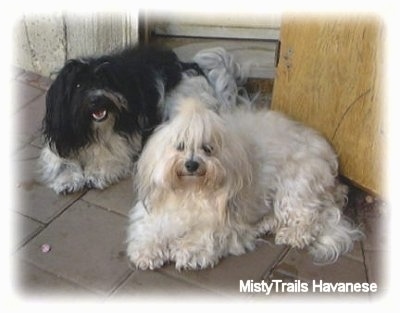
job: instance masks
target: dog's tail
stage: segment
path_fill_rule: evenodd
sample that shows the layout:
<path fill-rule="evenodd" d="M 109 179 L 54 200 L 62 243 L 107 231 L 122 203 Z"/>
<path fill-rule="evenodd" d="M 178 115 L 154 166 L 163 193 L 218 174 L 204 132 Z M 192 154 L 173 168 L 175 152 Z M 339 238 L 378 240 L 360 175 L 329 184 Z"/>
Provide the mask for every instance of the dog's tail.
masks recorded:
<path fill-rule="evenodd" d="M 321 231 L 309 248 L 309 251 L 313 257 L 314 262 L 317 264 L 328 264 L 336 262 L 336 261 L 340 255 L 348 253 L 353 249 L 354 241 L 362 239 L 364 235 L 360 229 L 354 225 L 354 223 L 344 215 L 340 209 L 336 207 L 331 207 L 333 208 L 324 211 L 321 216 L 323 223 L 321 223 Z M 341 185 L 337 186 L 337 192 L 336 196 L 340 198 L 340 193 L 344 193 L 348 189 Z"/>
<path fill-rule="evenodd" d="M 353 248 L 354 241 L 362 239 L 363 233 L 355 227 L 351 221 L 343 217 L 334 225 L 330 225 L 323 234 L 318 237 L 309 247 L 309 251 L 313 257 L 314 262 L 317 264 L 328 264 L 336 262 L 336 261 L 340 255 L 350 252 Z"/>
<path fill-rule="evenodd" d="M 217 47 L 218 48 L 205 49 L 198 52 L 193 59 L 200 67 L 215 92 L 216 97 L 221 105 L 220 109 L 230 110 L 238 105 L 242 104 L 251 106 L 252 101 L 243 86 L 246 83 L 249 71 L 249 68 L 242 67 L 234 60 L 233 55 L 229 53 L 223 48 Z"/>

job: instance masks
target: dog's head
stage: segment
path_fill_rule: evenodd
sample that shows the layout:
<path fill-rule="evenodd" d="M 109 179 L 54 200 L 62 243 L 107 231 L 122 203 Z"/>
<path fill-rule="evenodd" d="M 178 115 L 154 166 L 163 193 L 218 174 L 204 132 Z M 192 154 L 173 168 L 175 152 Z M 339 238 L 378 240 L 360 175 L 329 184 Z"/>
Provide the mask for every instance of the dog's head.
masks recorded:
<path fill-rule="evenodd" d="M 119 86 L 121 85 L 114 65 L 107 58 L 89 60 L 71 60 L 66 63 L 51 86 L 46 97 L 46 114 L 43 122 L 44 134 L 51 147 L 56 149 L 60 156 L 64 157 L 93 141 L 100 133 L 112 130 L 117 122 L 121 123 L 123 113 L 128 114 L 127 100 Z"/>
<path fill-rule="evenodd" d="M 176 115 L 169 121 L 158 128 L 147 143 L 138 162 L 137 173 L 139 196 L 145 197 L 155 189 L 162 189 L 170 191 L 191 192 L 202 192 L 206 194 L 211 194 L 220 190 L 224 190 L 229 193 L 235 193 L 245 184 L 249 185 L 251 178 L 251 172 L 247 154 L 239 139 L 234 134 L 219 115 L 198 100 L 186 98 L 178 106 Z"/>
<path fill-rule="evenodd" d="M 181 79 L 183 65 L 178 59 L 174 52 L 156 47 L 139 46 L 130 48 L 114 54 L 96 58 L 76 59 L 68 61 L 61 70 L 47 93 L 46 104 L 46 113 L 43 123 L 43 132 L 48 143 L 63 157 L 91 143 L 111 131 L 117 132 L 123 135 L 130 135 L 136 132 L 145 139 L 151 131 L 161 120 L 162 100 L 166 92 L 175 87 Z"/>

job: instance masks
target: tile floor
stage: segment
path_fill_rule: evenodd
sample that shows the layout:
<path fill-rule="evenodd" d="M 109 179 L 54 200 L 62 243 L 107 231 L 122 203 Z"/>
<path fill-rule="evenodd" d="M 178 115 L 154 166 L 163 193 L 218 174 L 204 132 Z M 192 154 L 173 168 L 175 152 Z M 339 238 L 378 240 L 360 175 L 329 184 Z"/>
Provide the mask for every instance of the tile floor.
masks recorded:
<path fill-rule="evenodd" d="M 40 127 L 45 108 L 45 93 L 51 80 L 14 68 L 13 81 L 15 100 L 14 106 L 15 140 L 12 157 L 15 168 L 14 188 L 15 206 L 13 212 L 14 219 L 13 256 L 15 261 L 14 280 L 15 290 L 21 297 L 78 296 L 110 300 L 118 298 L 131 299 L 144 299 L 148 297 L 193 296 L 215 297 L 219 299 L 241 299 L 245 301 L 262 301 L 268 298 L 262 293 L 243 294 L 239 292 L 239 280 L 270 281 L 278 279 L 287 282 L 322 280 L 326 282 L 377 282 L 380 293 L 385 289 L 385 272 L 383 263 L 387 249 L 382 243 L 387 239 L 379 232 L 387 209 L 382 201 L 355 188 L 351 188 L 348 207 L 345 212 L 361 224 L 366 235 L 363 241 L 358 243 L 350 254 L 342 257 L 334 264 L 325 266 L 314 265 L 303 251 L 275 245 L 269 237 L 259 238 L 256 250 L 245 255 L 228 257 L 212 270 L 177 272 L 171 265 L 156 271 L 137 271 L 130 267 L 124 249 L 125 232 L 128 221 L 128 212 L 131 207 L 133 198 L 132 183 L 129 178 L 103 191 L 91 190 L 66 196 L 57 195 L 39 183 L 35 167 L 42 143 L 40 136 Z M 41 251 L 42 244 L 49 244 L 51 249 L 47 254 Z M 280 297 L 283 293 L 274 293 L 271 297 Z"/>

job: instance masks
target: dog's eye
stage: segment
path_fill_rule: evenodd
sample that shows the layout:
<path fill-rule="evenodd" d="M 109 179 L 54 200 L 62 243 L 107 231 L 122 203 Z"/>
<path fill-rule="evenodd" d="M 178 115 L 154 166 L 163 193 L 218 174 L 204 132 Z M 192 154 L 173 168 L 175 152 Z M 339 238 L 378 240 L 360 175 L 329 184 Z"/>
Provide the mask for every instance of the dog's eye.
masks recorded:
<path fill-rule="evenodd" d="M 185 147 L 184 145 L 185 144 L 181 142 L 181 143 L 178 144 L 176 148 L 178 151 L 183 151 Z"/>
<path fill-rule="evenodd" d="M 202 148 L 204 152 L 208 155 L 209 155 L 213 152 L 213 148 L 212 146 L 208 144 L 204 144 L 203 146 L 202 144 Z"/>
<path fill-rule="evenodd" d="M 76 84 L 76 88 L 80 88 L 82 86 L 79 84 L 80 83 Z"/>

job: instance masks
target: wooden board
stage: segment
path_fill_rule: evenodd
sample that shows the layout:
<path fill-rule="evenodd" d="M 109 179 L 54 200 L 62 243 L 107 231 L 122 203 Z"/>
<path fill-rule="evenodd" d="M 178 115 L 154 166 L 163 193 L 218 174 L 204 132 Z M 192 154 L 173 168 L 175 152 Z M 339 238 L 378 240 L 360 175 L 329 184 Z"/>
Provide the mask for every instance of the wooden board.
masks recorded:
<path fill-rule="evenodd" d="M 235 14 L 220 12 L 189 12 L 147 11 L 145 14 L 152 32 L 157 35 L 198 37 L 209 38 L 253 39 L 266 40 L 279 40 L 280 15 L 265 14 L 264 12 L 245 14 Z"/>
<path fill-rule="evenodd" d="M 295 119 L 319 130 L 331 141 L 339 156 L 341 173 L 359 186 L 380 195 L 384 195 L 384 184 L 385 134 L 383 90 L 383 51 L 384 34 L 382 21 L 370 16 L 359 17 L 283 16 L 281 28 L 281 44 L 278 68 L 276 73 L 272 103 L 272 108 L 286 113 Z"/>

